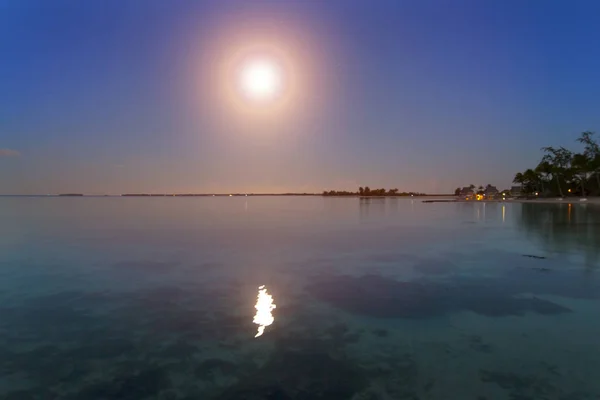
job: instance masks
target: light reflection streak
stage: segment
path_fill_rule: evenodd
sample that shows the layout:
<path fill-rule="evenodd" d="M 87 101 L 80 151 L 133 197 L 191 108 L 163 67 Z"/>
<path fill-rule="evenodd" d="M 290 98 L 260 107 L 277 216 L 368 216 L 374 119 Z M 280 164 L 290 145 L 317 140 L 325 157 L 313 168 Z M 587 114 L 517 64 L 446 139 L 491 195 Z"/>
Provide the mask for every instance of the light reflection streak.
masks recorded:
<path fill-rule="evenodd" d="M 253 323 L 259 325 L 257 333 L 254 337 L 259 337 L 264 333 L 265 327 L 270 325 L 274 322 L 274 318 L 271 312 L 277 307 L 273 302 L 273 298 L 267 291 L 264 285 L 259 287 L 257 302 L 255 306 L 256 312 L 255 317 L 254 315 Z"/>

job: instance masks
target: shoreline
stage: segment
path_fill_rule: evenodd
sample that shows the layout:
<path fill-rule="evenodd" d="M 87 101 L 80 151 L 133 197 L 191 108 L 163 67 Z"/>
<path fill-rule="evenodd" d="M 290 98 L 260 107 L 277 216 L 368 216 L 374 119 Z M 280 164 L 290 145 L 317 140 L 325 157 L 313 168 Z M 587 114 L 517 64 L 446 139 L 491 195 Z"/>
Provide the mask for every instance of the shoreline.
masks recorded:
<path fill-rule="evenodd" d="M 561 199 L 557 198 L 528 199 L 485 200 L 456 200 L 456 202 L 463 203 L 528 203 L 551 204 L 600 204 L 600 197 L 588 197 L 584 198 L 574 197 L 566 197 Z"/>
<path fill-rule="evenodd" d="M 325 195 L 318 193 L 230 193 L 189 194 L 183 193 L 152 193 L 148 194 L 144 193 L 138 194 L 84 194 L 76 193 L 70 194 L 0 194 L 0 197 L 145 197 L 235 197 L 316 197 L 339 198 L 359 198 L 363 199 L 380 198 L 424 198 L 428 197 L 445 198 L 454 198 L 454 195 L 442 194 L 428 194 L 409 196 L 411 195 L 384 195 L 362 196 L 357 194 L 347 195 Z"/>
<path fill-rule="evenodd" d="M 373 196 L 348 195 L 346 196 L 324 196 L 321 194 L 312 194 L 308 193 L 297 194 L 293 193 L 285 194 L 252 194 L 162 194 L 106 195 L 66 194 L 40 195 L 0 195 L 0 198 L 96 198 L 104 197 L 105 198 L 148 198 L 165 197 L 169 198 L 176 197 L 312 197 L 358 199 L 363 200 L 371 199 L 382 200 L 387 198 L 420 200 L 424 203 L 528 203 L 551 204 L 600 204 L 600 196 L 582 198 L 576 197 L 552 198 L 520 199 L 467 200 L 450 195 L 421 195 L 417 196 L 395 195 Z"/>

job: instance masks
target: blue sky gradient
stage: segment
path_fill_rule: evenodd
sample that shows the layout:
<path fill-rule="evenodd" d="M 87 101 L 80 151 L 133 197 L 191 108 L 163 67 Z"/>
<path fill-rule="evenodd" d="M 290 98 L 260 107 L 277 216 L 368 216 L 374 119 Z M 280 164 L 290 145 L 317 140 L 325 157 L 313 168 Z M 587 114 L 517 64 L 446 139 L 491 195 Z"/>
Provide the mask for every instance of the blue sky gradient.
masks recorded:
<path fill-rule="evenodd" d="M 581 130 L 600 130 L 600 23 L 600 1 L 370 1 L 336 0 L 322 1 L 54 0 L 0 0 L 0 150 L 0 194 L 76 192 L 117 194 L 123 192 L 248 192 L 319 191 L 326 189 L 355 189 L 359 185 L 429 192 L 452 192 L 456 186 L 493 183 L 502 188 L 509 186 L 514 173 L 537 163 L 542 145 L 563 145 L 577 149 L 575 139 Z M 289 43 L 304 68 L 303 100 L 290 118 L 271 123 L 244 121 L 231 110 L 217 107 L 209 76 L 219 51 L 227 52 L 227 37 L 251 35 L 257 31 Z M 239 125 L 222 122 L 239 119 Z"/>

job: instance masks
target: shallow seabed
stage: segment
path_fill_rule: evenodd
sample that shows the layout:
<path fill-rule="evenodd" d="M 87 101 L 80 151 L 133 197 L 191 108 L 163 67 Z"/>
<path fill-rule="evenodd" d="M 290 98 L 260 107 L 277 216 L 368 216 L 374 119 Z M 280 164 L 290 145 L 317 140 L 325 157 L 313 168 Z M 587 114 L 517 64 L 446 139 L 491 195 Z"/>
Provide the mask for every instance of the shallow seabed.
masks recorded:
<path fill-rule="evenodd" d="M 532 204 L 423 203 L 415 199 L 374 199 L 301 197 L 242 198 L 0 198 L 0 398 L 14 400 L 43 399 L 187 399 L 369 399 L 540 399 L 577 400 L 600 399 L 600 279 L 600 205 Z M 272 322 L 260 337 L 254 320 L 256 299 L 263 284 L 275 303 Z"/>

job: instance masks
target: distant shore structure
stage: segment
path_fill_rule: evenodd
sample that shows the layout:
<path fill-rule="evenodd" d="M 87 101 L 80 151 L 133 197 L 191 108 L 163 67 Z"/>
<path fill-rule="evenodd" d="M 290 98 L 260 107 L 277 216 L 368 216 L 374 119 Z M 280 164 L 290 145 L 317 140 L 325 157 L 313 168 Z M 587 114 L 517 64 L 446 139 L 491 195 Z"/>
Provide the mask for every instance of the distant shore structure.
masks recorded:
<path fill-rule="evenodd" d="M 379 188 L 381 189 L 370 189 L 368 185 L 364 187 L 360 186 L 356 192 L 346 191 L 326 190 L 322 192 L 322 196 L 343 197 L 359 197 L 363 198 L 368 197 L 403 197 L 428 196 L 424 193 L 414 192 L 399 192 L 399 189 L 395 188 L 391 189 Z M 439 194 L 433 196 L 448 196 L 445 194 Z"/>

